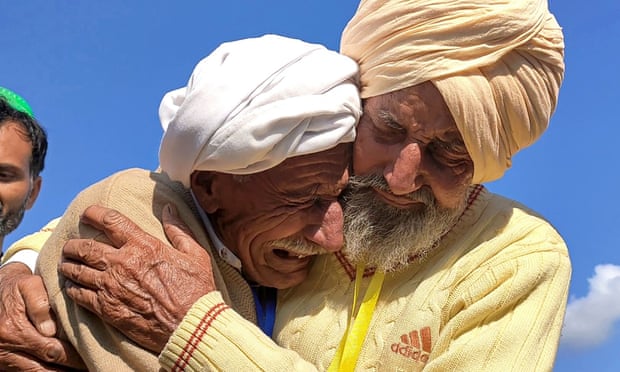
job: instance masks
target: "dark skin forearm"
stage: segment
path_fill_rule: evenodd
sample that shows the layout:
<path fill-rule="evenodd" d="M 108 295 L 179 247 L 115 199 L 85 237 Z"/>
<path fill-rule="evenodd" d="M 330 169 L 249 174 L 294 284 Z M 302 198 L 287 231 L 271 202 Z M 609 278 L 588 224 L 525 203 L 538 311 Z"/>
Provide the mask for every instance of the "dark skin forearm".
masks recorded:
<path fill-rule="evenodd" d="M 11 263 L 0 268 L 0 334 L 0 371 L 65 371 L 71 369 L 85 369 L 81 359 L 70 344 L 54 337 L 56 330 L 56 324 L 49 303 L 45 287 L 40 277 L 32 274 L 31 270 L 25 265 L 20 263 Z"/>

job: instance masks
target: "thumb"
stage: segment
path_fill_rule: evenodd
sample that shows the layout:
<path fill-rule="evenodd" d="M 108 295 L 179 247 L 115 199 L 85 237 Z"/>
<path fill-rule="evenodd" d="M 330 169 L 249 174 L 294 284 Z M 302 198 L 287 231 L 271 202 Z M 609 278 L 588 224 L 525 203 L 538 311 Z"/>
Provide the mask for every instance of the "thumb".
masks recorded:
<path fill-rule="evenodd" d="M 52 337 L 56 332 L 56 324 L 54 320 L 48 300 L 47 293 L 44 284 L 39 276 L 32 275 L 20 283 L 20 291 L 29 318 L 32 323 L 43 336 Z"/>
<path fill-rule="evenodd" d="M 167 237 L 175 248 L 180 251 L 189 255 L 204 253 L 204 248 L 197 243 L 190 229 L 181 219 L 178 215 L 176 207 L 171 204 L 166 204 L 163 209 L 162 216 L 163 227 Z"/>

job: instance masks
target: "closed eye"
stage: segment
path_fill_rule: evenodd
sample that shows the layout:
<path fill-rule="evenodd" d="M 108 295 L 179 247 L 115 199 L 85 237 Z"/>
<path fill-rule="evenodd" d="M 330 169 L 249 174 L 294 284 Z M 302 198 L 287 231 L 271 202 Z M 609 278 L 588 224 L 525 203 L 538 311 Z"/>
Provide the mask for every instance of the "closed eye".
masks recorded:
<path fill-rule="evenodd" d="M 429 149 L 433 155 L 436 159 L 441 161 L 447 165 L 459 165 L 463 162 L 466 162 L 471 160 L 465 148 L 464 144 L 452 142 L 434 141 L 429 144 Z"/>
<path fill-rule="evenodd" d="M 17 180 L 21 177 L 20 176 L 13 168 L 14 167 L 1 167 L 0 165 L 0 182 L 6 183 L 8 182 L 12 182 Z"/>
<path fill-rule="evenodd" d="M 469 171 L 472 165 L 472 161 L 463 143 L 459 141 L 451 142 L 447 142 L 435 140 L 430 143 L 428 147 L 428 150 L 437 163 L 443 167 L 449 169 L 457 175 Z"/>

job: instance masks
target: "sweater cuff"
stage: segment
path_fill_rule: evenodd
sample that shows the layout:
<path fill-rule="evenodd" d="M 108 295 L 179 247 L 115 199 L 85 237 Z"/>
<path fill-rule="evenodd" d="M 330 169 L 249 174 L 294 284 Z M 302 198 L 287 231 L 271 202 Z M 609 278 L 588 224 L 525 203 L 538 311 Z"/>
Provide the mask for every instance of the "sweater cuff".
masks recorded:
<path fill-rule="evenodd" d="M 281 348 L 270 338 L 263 333 L 258 327 L 241 316 L 226 304 L 223 300 L 220 292 L 214 291 L 200 298 L 190 309 L 167 343 L 159 358 L 161 367 L 169 371 L 189 371 L 222 370 L 240 371 L 251 370 L 293 370 L 297 371 L 316 370 L 314 366 L 301 358 L 295 352 Z"/>
<path fill-rule="evenodd" d="M 159 357 L 161 367 L 168 371 L 202 371 L 208 363 L 205 353 L 214 346 L 213 341 L 207 334 L 210 327 L 215 327 L 217 322 L 221 322 L 221 316 L 222 312 L 230 308 L 224 301 L 219 291 L 213 291 L 202 297 L 192 306 L 168 341 Z"/>

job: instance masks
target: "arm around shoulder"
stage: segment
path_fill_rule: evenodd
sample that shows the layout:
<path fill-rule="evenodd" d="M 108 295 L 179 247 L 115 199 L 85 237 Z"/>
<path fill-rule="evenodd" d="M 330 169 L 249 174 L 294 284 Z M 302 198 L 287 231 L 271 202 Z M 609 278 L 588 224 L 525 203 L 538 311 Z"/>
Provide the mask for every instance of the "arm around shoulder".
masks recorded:
<path fill-rule="evenodd" d="M 571 270 L 571 265 L 566 246 L 557 233 L 546 230 L 549 234 L 536 234 L 504 248 L 486 264 L 481 266 L 460 282 L 453 292 L 453 299 L 446 310 L 446 321 L 437 344 L 427 368 L 431 370 L 442 370 L 446 368 L 472 370 L 548 371 L 553 369 L 567 301 Z"/>
<path fill-rule="evenodd" d="M 224 303 L 219 292 L 211 292 L 200 299 L 190 310 L 172 336 L 159 357 L 161 366 L 166 370 L 202 371 L 207 370 L 262 370 L 317 371 L 315 366 L 301 358 L 296 352 L 280 347 L 257 327 L 242 317 Z"/>
<path fill-rule="evenodd" d="M 156 355 L 133 343 L 115 329 L 87 310 L 82 308 L 72 301 L 63 290 L 66 280 L 58 271 L 58 265 L 61 261 L 63 248 L 66 242 L 72 238 L 93 239 L 109 243 L 105 235 L 93 228 L 80 222 L 81 216 L 86 208 L 94 204 L 116 209 L 134 221 L 138 221 L 145 230 L 165 241 L 161 223 L 155 213 L 153 203 L 155 185 L 151 172 L 133 169 L 117 173 L 85 189 L 72 201 L 52 234 L 43 247 L 37 262 L 37 271 L 41 276 L 48 291 L 50 303 L 56 314 L 58 323 L 64 338 L 72 343 L 78 351 L 89 369 L 94 370 L 135 371 L 133 370 L 154 371 L 159 368 Z"/>

